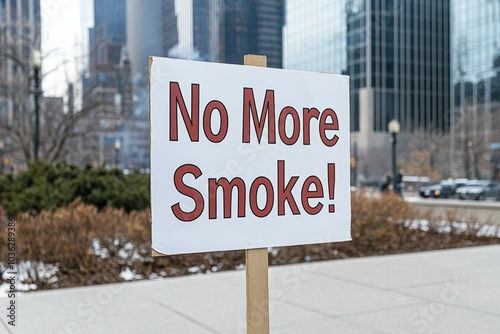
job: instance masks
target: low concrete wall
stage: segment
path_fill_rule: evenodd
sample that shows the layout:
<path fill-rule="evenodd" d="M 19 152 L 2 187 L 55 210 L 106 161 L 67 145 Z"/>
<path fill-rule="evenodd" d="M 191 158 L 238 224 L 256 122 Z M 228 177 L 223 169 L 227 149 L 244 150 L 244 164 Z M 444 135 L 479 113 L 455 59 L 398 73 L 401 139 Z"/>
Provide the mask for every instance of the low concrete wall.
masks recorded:
<path fill-rule="evenodd" d="M 463 200 L 455 200 L 423 199 L 415 199 L 410 202 L 423 211 L 427 210 L 431 208 L 438 214 L 444 214 L 450 210 L 457 210 L 465 217 L 472 215 L 476 216 L 480 222 L 500 225 L 500 202 L 487 202 Z"/>

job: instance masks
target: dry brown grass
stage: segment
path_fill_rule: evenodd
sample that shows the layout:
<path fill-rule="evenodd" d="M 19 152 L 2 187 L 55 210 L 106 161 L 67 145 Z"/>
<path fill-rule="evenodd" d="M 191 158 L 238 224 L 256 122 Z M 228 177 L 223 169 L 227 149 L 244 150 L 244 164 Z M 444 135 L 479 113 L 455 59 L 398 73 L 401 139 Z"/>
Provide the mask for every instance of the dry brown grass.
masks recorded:
<path fill-rule="evenodd" d="M 244 262 L 244 251 L 237 251 L 169 256 L 153 259 L 150 255 L 150 210 L 128 213 L 110 208 L 99 211 L 92 206 L 77 202 L 55 212 L 43 212 L 39 215 L 21 214 L 16 217 L 17 261 L 28 261 L 32 269 L 24 283 L 34 283 L 41 289 L 108 283 L 121 281 L 119 273 L 128 267 L 142 277 L 159 276 L 175 276 L 188 274 L 191 267 L 197 267 L 201 272 L 233 269 Z M 498 243 L 500 239 L 495 237 L 478 237 L 477 233 L 480 227 L 474 217 L 465 217 L 456 211 L 447 213 L 444 217 L 435 215 L 430 211 L 420 216 L 412 205 L 403 201 L 397 196 L 389 194 L 376 198 L 370 198 L 359 193 L 352 195 L 352 242 L 343 242 L 278 248 L 269 254 L 271 264 L 280 264 L 319 260 L 388 254 Z M 40 276 L 34 268 L 42 263 L 56 265 L 59 269 L 56 281 Z M 6 213 L 0 208 L 0 235 L 2 259 L 6 259 Z M 423 218 L 428 221 L 426 229 L 416 228 L 416 218 Z M 466 225 L 456 226 L 448 222 L 467 221 Z"/>

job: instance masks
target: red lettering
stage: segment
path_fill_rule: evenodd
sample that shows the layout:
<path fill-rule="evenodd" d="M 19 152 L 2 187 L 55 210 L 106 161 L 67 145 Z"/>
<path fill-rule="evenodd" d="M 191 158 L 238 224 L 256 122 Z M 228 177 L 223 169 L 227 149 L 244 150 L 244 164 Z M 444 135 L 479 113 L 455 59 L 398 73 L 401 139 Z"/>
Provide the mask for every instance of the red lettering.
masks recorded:
<path fill-rule="evenodd" d="M 285 215 L 285 201 L 288 201 L 291 210 L 294 215 L 300 214 L 298 207 L 292 193 L 291 192 L 296 183 L 299 178 L 298 176 L 291 177 L 285 188 L 285 162 L 281 160 L 278 163 L 278 196 L 277 194 L 278 202 L 278 215 Z"/>
<path fill-rule="evenodd" d="M 326 146 L 331 147 L 335 145 L 338 141 L 339 137 L 335 134 L 330 140 L 327 136 L 326 131 L 329 130 L 339 130 L 338 118 L 334 110 L 328 108 L 323 111 L 321 115 L 319 127 L 320 136 L 322 141 Z M 327 123 L 327 117 L 331 117 L 332 120 L 331 123 Z"/>
<path fill-rule="evenodd" d="M 180 193 L 193 199 L 195 203 L 195 208 L 191 212 L 187 212 L 181 209 L 179 202 L 171 207 L 173 213 L 176 218 L 182 221 L 190 222 L 199 218 L 203 211 L 204 207 L 204 200 L 202 195 L 199 191 L 194 188 L 187 186 L 183 181 L 184 175 L 188 174 L 192 174 L 196 178 L 200 177 L 202 174 L 201 170 L 197 166 L 190 164 L 180 166 L 175 172 L 174 175 L 174 184 L 176 188 Z"/>
<path fill-rule="evenodd" d="M 238 177 L 233 179 L 229 182 L 227 178 L 221 178 L 217 180 L 213 178 L 209 178 L 209 219 L 217 219 L 217 188 L 221 186 L 223 193 L 223 202 L 224 218 L 231 218 L 232 190 L 237 187 L 238 195 L 238 217 L 245 217 L 245 193 L 246 189 L 244 181 Z"/>
<path fill-rule="evenodd" d="M 267 216 L 271 211 L 274 204 L 274 192 L 273 187 L 271 181 L 267 178 L 262 176 L 255 179 L 252 184 L 250 188 L 249 200 L 250 202 L 250 207 L 254 215 L 261 218 Z M 257 196 L 258 190 L 260 186 L 264 186 L 266 193 L 266 202 L 263 209 L 259 209 L 257 201 Z"/>
<path fill-rule="evenodd" d="M 318 119 L 319 117 L 319 111 L 315 108 L 303 108 L 303 123 L 304 121 L 303 128 L 303 144 L 306 145 L 310 145 L 310 122 L 311 118 L 315 118 Z"/>
<path fill-rule="evenodd" d="M 227 134 L 228 128 L 228 115 L 227 110 L 222 102 L 214 100 L 208 103 L 204 111 L 203 121 L 204 131 L 206 136 L 211 142 L 218 143 L 224 139 Z M 213 133 L 211 127 L 211 115 L 214 110 L 218 110 L 220 117 L 220 128 L 218 133 L 216 134 Z"/>
<path fill-rule="evenodd" d="M 328 186 L 329 198 L 334 201 L 335 193 L 335 164 L 333 163 L 329 163 L 327 164 L 328 176 Z M 335 205 L 330 203 L 329 208 L 329 212 L 331 213 L 335 212 Z"/>
<path fill-rule="evenodd" d="M 260 144 L 267 116 L 268 124 L 268 143 L 276 144 L 275 123 L 275 109 L 274 90 L 266 90 L 265 97 L 260 118 L 258 115 L 254 96 L 252 88 L 244 88 L 243 122 L 243 130 L 242 143 L 250 143 L 250 116 L 251 114 L 258 141 Z"/>
<path fill-rule="evenodd" d="M 299 180 L 300 176 L 292 176 L 285 180 L 285 160 L 277 160 L 277 194 L 276 199 L 274 185 L 268 177 L 260 176 L 254 179 L 247 194 L 247 186 L 245 180 L 239 177 L 234 178 L 230 180 L 224 177 L 218 179 L 214 178 L 208 178 L 208 220 L 218 219 L 218 208 L 222 207 L 224 219 L 232 218 L 233 204 L 237 204 L 237 218 L 246 218 L 247 197 L 249 206 L 253 215 L 260 218 L 268 216 L 274 208 L 275 199 L 277 203 L 277 216 L 284 216 L 286 212 L 286 202 L 293 216 L 302 214 L 292 191 Z M 181 208 L 181 201 L 171 206 L 172 212 L 177 219 L 186 222 L 194 221 L 202 215 L 205 207 L 205 201 L 201 192 L 186 184 L 184 177 L 189 174 L 197 180 L 202 174 L 200 168 L 192 164 L 186 164 L 179 167 L 174 173 L 174 186 L 179 193 L 188 197 L 194 201 L 194 208 L 190 211 Z M 303 211 L 310 215 L 316 215 L 321 212 L 324 206 L 320 199 L 324 197 L 324 187 L 319 177 L 313 175 L 306 178 L 301 187 L 300 198 Z M 334 200 L 335 190 L 335 164 L 330 163 L 326 166 L 328 170 L 327 180 L 324 185 L 328 187 L 328 196 L 330 200 Z M 329 213 L 335 212 L 333 204 L 328 204 Z M 259 194 L 262 201 L 258 202 Z M 236 198 L 236 203 L 233 203 L 233 198 Z M 265 190 L 265 194 L 258 192 Z M 311 200 L 319 199 L 315 202 Z M 222 200 L 221 204 L 218 199 Z"/>
<path fill-rule="evenodd" d="M 296 110 L 292 106 L 288 106 L 283 108 L 279 116 L 279 134 L 282 141 L 287 145 L 292 145 L 296 142 L 299 137 L 300 133 L 300 121 L 299 116 Z M 293 125 L 293 131 L 291 137 L 288 137 L 286 133 L 286 119 L 288 115 L 292 115 Z"/>
<path fill-rule="evenodd" d="M 305 181 L 302 188 L 302 194 L 301 199 L 303 208 L 307 213 L 311 215 L 315 215 L 319 213 L 323 207 L 323 203 L 319 203 L 313 207 L 309 205 L 309 199 L 314 198 L 323 198 L 323 187 L 318 177 L 314 176 L 309 176 Z M 311 191 L 310 188 L 311 184 L 315 186 L 315 190 Z"/>
<path fill-rule="evenodd" d="M 190 138 L 192 142 L 199 142 L 199 84 L 191 84 L 191 119 L 190 117 L 181 91 L 178 82 L 170 82 L 170 141 L 178 141 L 178 129 L 177 106 L 179 106 L 182 117 Z"/>

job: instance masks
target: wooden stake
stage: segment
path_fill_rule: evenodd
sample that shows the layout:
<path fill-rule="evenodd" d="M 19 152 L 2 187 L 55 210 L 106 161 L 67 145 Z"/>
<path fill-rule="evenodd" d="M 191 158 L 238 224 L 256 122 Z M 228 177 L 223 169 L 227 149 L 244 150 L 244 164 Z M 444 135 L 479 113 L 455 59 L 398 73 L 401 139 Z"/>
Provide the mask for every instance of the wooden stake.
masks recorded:
<path fill-rule="evenodd" d="M 269 334 L 270 330 L 269 323 L 269 304 L 268 281 L 268 255 L 267 248 L 260 248 L 258 249 L 250 249 L 246 250 L 246 295 L 247 307 L 246 311 L 247 315 L 247 334 Z"/>
<path fill-rule="evenodd" d="M 246 311 L 247 317 L 247 334 L 270 334 L 269 319 L 269 302 L 268 279 L 268 255 L 267 248 L 260 248 L 258 249 L 248 249 L 245 254 L 246 264 L 246 297 L 247 307 Z M 267 67 L 267 60 L 266 56 L 250 55 L 244 55 L 244 65 Z"/>

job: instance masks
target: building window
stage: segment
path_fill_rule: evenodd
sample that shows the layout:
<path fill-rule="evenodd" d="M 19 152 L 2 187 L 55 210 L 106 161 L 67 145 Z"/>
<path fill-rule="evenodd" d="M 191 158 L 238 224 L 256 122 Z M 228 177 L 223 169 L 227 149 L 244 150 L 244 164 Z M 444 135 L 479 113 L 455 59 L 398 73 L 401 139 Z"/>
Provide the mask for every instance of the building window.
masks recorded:
<path fill-rule="evenodd" d="M 11 0 L 10 3 L 10 17 L 12 21 L 17 21 L 17 0 Z"/>
<path fill-rule="evenodd" d="M 40 0 L 34 0 L 34 18 L 37 23 L 39 23 L 41 19 L 40 8 Z"/>
<path fill-rule="evenodd" d="M 0 22 L 5 22 L 6 20 L 6 14 L 5 16 L 6 8 L 6 0 L 0 0 Z"/>
<path fill-rule="evenodd" d="M 22 12 L 23 20 L 29 20 L 29 1 L 27 0 L 22 0 Z"/>

